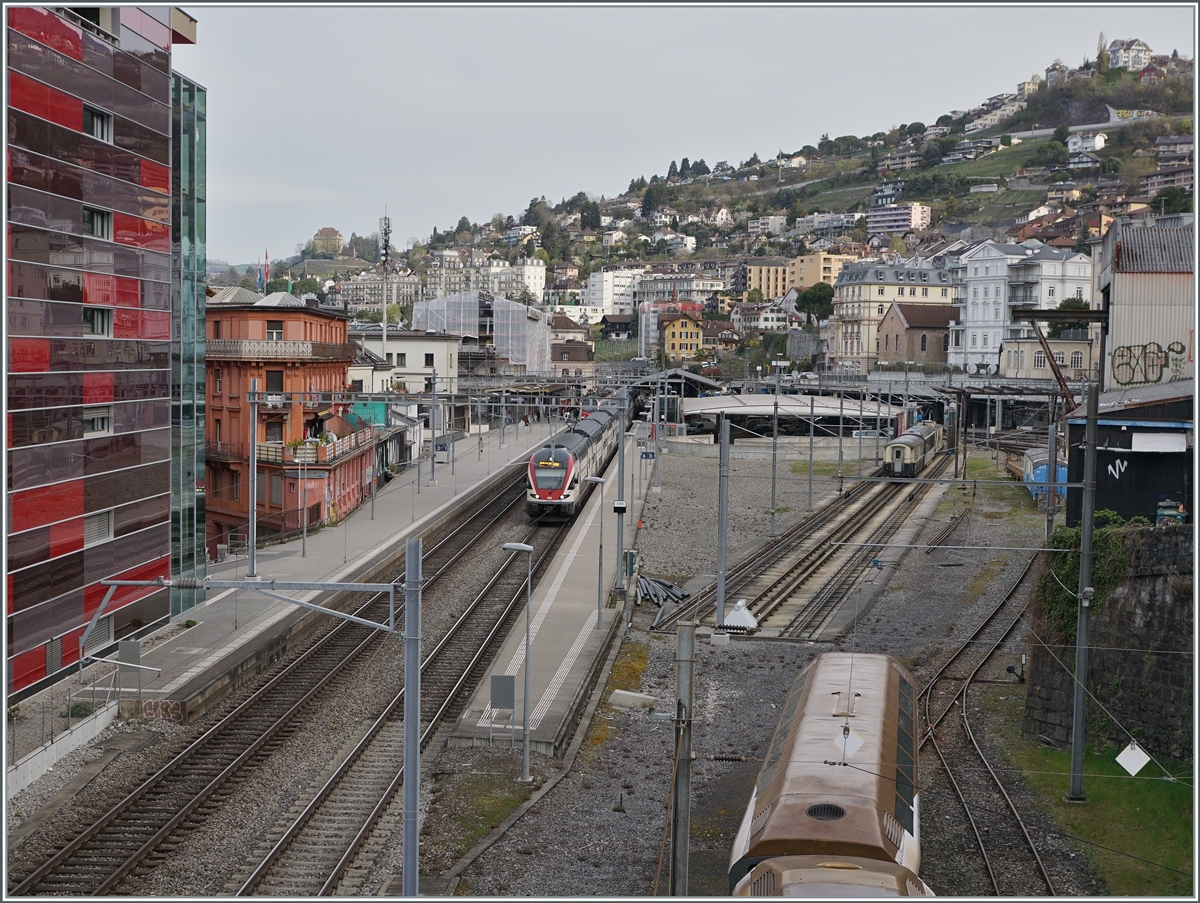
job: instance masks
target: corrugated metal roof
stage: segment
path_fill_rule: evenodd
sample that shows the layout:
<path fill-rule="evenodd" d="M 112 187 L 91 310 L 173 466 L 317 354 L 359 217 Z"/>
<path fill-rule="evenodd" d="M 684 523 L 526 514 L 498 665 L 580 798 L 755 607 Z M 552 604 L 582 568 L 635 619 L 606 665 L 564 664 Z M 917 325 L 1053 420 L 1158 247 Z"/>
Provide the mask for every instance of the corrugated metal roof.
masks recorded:
<path fill-rule="evenodd" d="M 1194 398 L 1195 384 L 1194 379 L 1182 379 L 1165 383 L 1126 387 L 1102 392 L 1098 400 L 1098 409 L 1101 416 L 1115 412 L 1141 407 Z M 1086 416 L 1086 401 L 1070 412 L 1070 417 L 1075 418 Z"/>
<path fill-rule="evenodd" d="M 1193 226 L 1189 225 L 1178 228 L 1149 227 L 1122 229 L 1115 253 L 1114 270 L 1125 273 L 1192 273 L 1194 269 L 1194 255 Z"/>

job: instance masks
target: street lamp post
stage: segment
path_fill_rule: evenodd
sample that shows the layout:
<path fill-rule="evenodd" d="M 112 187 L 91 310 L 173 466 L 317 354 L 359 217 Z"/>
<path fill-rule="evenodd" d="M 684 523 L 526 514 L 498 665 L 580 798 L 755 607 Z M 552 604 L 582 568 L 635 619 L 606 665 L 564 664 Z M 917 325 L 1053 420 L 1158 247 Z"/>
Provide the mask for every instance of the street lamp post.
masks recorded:
<path fill-rule="evenodd" d="M 600 629 L 602 624 L 603 572 L 603 524 L 605 479 L 601 477 L 592 476 L 584 478 L 584 482 L 600 485 L 600 533 L 598 562 L 597 613 L 596 628 Z"/>
<path fill-rule="evenodd" d="M 504 543 L 502 549 L 511 553 L 522 552 L 526 553 L 527 561 L 525 639 L 523 707 L 522 725 L 523 741 L 522 774 L 520 779 L 521 783 L 531 783 L 529 768 L 530 748 L 528 723 L 530 684 L 531 587 L 532 561 L 533 546 L 522 543 Z"/>

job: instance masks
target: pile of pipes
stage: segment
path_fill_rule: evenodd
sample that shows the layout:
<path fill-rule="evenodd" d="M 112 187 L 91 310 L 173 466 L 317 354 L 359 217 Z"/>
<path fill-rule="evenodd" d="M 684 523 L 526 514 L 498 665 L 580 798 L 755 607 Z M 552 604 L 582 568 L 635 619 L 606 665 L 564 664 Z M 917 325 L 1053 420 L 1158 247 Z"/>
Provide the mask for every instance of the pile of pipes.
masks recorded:
<path fill-rule="evenodd" d="M 661 609 L 667 600 L 678 603 L 691 595 L 678 586 L 668 581 L 639 575 L 638 580 L 638 590 L 636 604 L 640 605 L 643 598 L 648 598 Z"/>

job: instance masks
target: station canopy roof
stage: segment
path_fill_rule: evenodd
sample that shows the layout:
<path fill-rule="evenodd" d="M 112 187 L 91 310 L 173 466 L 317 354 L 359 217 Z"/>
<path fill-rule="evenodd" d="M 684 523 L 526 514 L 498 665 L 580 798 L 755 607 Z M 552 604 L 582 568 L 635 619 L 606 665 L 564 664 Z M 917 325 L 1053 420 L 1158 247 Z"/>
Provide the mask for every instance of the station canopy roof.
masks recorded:
<path fill-rule="evenodd" d="M 730 416 L 773 417 L 775 395 L 771 394 L 725 395 L 683 399 L 683 416 L 706 416 L 714 418 L 722 411 Z M 859 404 L 857 400 L 847 399 L 842 406 L 836 397 L 781 394 L 779 398 L 779 417 L 808 417 L 811 411 L 814 417 L 838 417 L 841 412 L 848 418 L 858 419 Z M 862 417 L 873 418 L 878 410 L 879 417 L 887 418 L 899 414 L 902 408 L 881 402 L 865 401 L 862 406 Z"/>

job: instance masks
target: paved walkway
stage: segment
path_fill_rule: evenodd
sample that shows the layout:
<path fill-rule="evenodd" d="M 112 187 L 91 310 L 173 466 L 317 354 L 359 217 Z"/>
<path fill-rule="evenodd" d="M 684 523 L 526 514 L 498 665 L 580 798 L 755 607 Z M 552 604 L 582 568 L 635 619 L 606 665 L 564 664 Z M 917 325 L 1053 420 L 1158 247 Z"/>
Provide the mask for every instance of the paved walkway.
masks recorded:
<path fill-rule="evenodd" d="M 501 472 L 524 460 L 551 435 L 548 423 L 506 427 L 502 449 L 499 430 L 483 434 L 482 453 L 476 435 L 455 442 L 455 464 L 438 464 L 434 470 L 437 485 L 431 485 L 429 460 L 422 461 L 419 478 L 414 469 L 392 480 L 374 499 L 362 505 L 341 523 L 256 552 L 256 569 L 260 579 L 299 582 L 356 582 L 403 548 L 405 540 L 422 532 L 475 489 L 491 481 L 500 482 Z M 164 701 L 192 698 L 204 684 L 237 667 L 309 613 L 306 609 L 269 598 L 251 590 L 210 589 L 205 603 L 186 612 L 184 617 L 199 623 L 141 656 L 141 664 L 158 670 L 125 674 L 122 688 L 141 693 L 144 713 L 179 717 L 177 704 Z M 240 580 L 248 575 L 249 558 L 243 557 L 208 566 L 211 579 Z M 294 594 L 297 599 L 314 602 L 322 593 L 311 591 Z"/>

